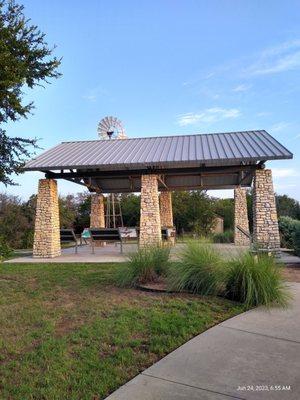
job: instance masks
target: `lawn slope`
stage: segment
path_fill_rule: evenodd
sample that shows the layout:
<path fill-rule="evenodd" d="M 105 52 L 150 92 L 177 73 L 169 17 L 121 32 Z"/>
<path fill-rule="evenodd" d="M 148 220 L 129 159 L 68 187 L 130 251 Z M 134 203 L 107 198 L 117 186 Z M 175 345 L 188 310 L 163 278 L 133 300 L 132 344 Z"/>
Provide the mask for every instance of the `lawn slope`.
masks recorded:
<path fill-rule="evenodd" d="M 19 400 L 36 399 L 58 400 L 65 399 L 102 399 L 144 369 L 195 335 L 224 320 L 241 312 L 243 308 L 239 304 L 215 297 L 204 297 L 181 294 L 157 294 L 128 289 L 119 289 L 114 286 L 115 275 L 117 270 L 125 266 L 122 264 L 0 264 L 0 398 Z"/>

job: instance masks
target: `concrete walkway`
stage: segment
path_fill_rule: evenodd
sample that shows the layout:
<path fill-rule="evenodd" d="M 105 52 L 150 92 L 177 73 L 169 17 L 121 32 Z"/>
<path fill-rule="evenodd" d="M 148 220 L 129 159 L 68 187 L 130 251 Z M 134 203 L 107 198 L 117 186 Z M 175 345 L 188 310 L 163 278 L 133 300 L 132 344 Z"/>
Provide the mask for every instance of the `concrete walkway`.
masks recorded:
<path fill-rule="evenodd" d="M 292 283 L 291 288 L 294 298 L 292 307 L 286 310 L 277 310 L 267 311 L 261 308 L 250 311 L 226 321 L 194 338 L 149 368 L 108 397 L 107 400 L 180 400 L 184 399 L 193 400 L 260 399 L 273 400 L 300 400 L 300 283 Z"/>

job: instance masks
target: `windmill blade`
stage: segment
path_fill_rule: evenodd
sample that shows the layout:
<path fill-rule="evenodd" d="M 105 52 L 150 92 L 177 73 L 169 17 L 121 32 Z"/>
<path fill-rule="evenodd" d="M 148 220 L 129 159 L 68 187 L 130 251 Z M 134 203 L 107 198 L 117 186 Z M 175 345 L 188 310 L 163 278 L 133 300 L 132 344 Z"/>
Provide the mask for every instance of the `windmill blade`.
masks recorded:
<path fill-rule="evenodd" d="M 122 122 L 117 117 L 109 116 L 105 116 L 99 123 L 97 129 L 98 135 L 99 135 L 101 139 L 109 139 L 113 138 L 120 139 L 125 139 L 126 137 Z M 110 133 L 113 132 L 113 134 Z"/>

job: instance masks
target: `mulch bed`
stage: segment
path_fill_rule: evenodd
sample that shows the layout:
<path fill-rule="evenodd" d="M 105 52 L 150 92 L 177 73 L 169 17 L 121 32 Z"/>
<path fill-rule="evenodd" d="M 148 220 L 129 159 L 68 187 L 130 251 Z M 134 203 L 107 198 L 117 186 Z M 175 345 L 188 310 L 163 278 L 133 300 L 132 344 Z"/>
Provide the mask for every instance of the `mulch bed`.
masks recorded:
<path fill-rule="evenodd" d="M 166 283 L 164 282 L 152 282 L 154 283 L 141 284 L 137 286 L 137 288 L 144 291 L 155 292 L 168 292 Z"/>

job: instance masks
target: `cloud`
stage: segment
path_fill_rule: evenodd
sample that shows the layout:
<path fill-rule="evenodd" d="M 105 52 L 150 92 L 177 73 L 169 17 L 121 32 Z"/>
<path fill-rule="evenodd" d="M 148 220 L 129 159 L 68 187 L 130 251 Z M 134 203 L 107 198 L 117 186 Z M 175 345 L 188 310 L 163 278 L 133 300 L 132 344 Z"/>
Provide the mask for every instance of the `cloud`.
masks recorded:
<path fill-rule="evenodd" d="M 263 111 L 256 114 L 257 117 L 263 117 L 271 115 L 271 113 L 269 112 L 265 112 Z"/>
<path fill-rule="evenodd" d="M 91 102 L 95 102 L 99 97 L 100 96 L 106 97 L 108 96 L 108 92 L 106 90 L 99 86 L 96 87 L 87 91 L 82 97 L 84 99 Z"/>
<path fill-rule="evenodd" d="M 242 92 L 250 89 L 252 85 L 247 80 L 260 76 L 282 73 L 288 71 L 296 70 L 300 69 L 300 38 L 279 43 L 275 46 L 262 49 L 256 52 L 243 57 L 230 60 L 216 66 L 210 66 L 209 70 L 201 70 L 195 73 L 194 77 L 183 82 L 183 86 L 189 86 L 193 88 L 203 86 L 203 84 L 217 84 L 218 90 L 224 85 L 224 82 L 231 82 L 233 88 L 232 92 Z M 237 83 L 244 79 L 248 83 Z"/>
<path fill-rule="evenodd" d="M 96 101 L 97 97 L 95 94 L 91 94 L 87 95 L 84 95 L 83 98 L 84 99 L 92 102 Z"/>
<path fill-rule="evenodd" d="M 232 89 L 233 92 L 244 92 L 249 90 L 252 86 L 253 85 L 247 84 L 241 84 Z"/>
<path fill-rule="evenodd" d="M 287 122 L 280 122 L 275 124 L 270 127 L 270 131 L 275 132 L 279 132 L 284 130 L 288 128 L 291 124 Z"/>
<path fill-rule="evenodd" d="M 258 58 L 248 69 L 247 67 L 245 71 L 247 75 L 262 75 L 273 74 L 288 71 L 295 70 L 300 68 L 300 40 L 296 39 L 282 43 L 278 45 L 264 50 L 259 54 Z"/>
<path fill-rule="evenodd" d="M 273 177 L 276 178 L 282 178 L 297 177 L 299 176 L 299 172 L 296 170 L 292 168 L 273 168 L 272 171 Z"/>
<path fill-rule="evenodd" d="M 208 124 L 216 122 L 225 119 L 234 119 L 240 117 L 241 113 L 238 109 L 232 108 L 228 109 L 217 107 L 206 109 L 194 114 L 193 112 L 182 114 L 178 116 L 177 123 L 181 126 L 194 125 L 201 122 Z"/>

